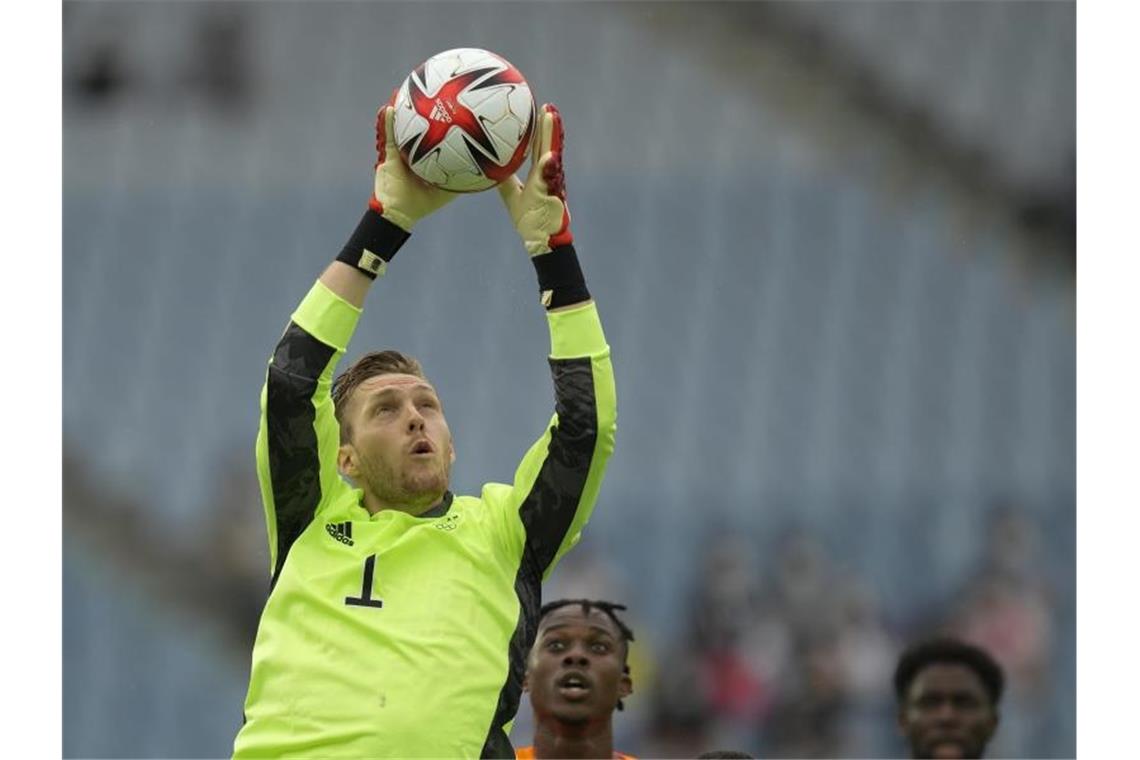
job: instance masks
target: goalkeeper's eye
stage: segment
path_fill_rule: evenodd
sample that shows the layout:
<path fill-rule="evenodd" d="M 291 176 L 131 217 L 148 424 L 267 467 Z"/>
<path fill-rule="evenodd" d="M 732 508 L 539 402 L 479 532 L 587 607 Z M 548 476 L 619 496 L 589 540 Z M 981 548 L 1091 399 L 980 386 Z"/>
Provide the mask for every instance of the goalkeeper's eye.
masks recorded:
<path fill-rule="evenodd" d="M 546 646 L 546 650 L 553 652 L 559 652 L 565 649 L 565 643 L 559 639 L 552 639 L 547 641 Z"/>

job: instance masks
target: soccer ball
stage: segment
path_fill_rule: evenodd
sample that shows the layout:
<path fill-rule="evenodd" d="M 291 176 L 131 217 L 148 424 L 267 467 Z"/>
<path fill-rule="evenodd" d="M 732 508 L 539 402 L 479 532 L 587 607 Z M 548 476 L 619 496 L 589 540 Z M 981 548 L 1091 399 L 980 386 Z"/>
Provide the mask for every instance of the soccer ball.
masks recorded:
<path fill-rule="evenodd" d="M 526 159 L 535 119 L 535 105 L 529 86 L 517 68 L 496 54 L 477 48 L 458 48 L 436 54 L 412 71 L 398 90 L 395 99 L 394 136 L 404 161 L 420 177 L 433 185 L 452 192 L 478 192 L 494 186 L 512 174 Z"/>

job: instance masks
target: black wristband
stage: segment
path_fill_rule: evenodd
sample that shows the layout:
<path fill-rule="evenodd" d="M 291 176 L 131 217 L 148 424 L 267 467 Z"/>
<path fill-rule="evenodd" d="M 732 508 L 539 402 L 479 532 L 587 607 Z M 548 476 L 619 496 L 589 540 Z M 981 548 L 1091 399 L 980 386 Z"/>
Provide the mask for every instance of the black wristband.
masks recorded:
<path fill-rule="evenodd" d="M 411 234 L 370 208 L 365 213 L 349 240 L 341 251 L 336 260 L 354 267 L 372 279 L 385 273 L 386 266 Z"/>
<path fill-rule="evenodd" d="M 551 252 L 533 256 L 532 260 L 538 279 L 542 303 L 548 310 L 588 300 L 590 296 L 573 245 L 569 244 L 554 248 Z"/>

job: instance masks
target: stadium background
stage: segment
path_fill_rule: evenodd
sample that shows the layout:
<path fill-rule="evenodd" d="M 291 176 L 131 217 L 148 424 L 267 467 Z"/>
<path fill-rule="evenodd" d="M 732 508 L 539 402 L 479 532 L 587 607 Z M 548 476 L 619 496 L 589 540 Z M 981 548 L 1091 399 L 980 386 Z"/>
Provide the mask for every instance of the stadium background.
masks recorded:
<path fill-rule="evenodd" d="M 609 598 L 631 607 L 635 692 L 615 721 L 618 749 L 653 757 L 735 746 L 766 756 L 899 756 L 888 678 L 900 645 L 933 630 L 955 630 L 992 648 L 1012 680 L 994 756 L 1063 757 L 1075 755 L 1075 9 L 1072 3 L 551 4 L 81 3 L 64 3 L 64 445 L 63 704 L 65 757 L 226 756 L 241 716 L 252 637 L 266 588 L 267 554 L 251 454 L 264 364 L 292 308 L 350 232 L 367 199 L 374 109 L 417 61 L 450 46 L 487 46 L 519 65 L 540 99 L 558 102 L 567 122 L 567 177 L 577 242 L 612 345 L 620 399 L 618 447 L 592 523 L 545 592 Z M 494 193 L 465 198 L 422 225 L 373 297 L 349 355 L 394 345 L 420 357 L 440 390 L 457 443 L 456 491 L 507 478 L 550 412 L 545 333 L 529 267 Z M 513 739 L 529 739 L 529 708 L 524 700 Z"/>

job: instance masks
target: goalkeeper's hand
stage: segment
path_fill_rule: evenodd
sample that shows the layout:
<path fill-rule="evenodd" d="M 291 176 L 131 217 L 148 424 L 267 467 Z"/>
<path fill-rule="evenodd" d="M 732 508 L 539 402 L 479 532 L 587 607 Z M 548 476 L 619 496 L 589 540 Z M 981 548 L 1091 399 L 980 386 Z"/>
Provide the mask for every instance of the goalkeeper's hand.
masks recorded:
<path fill-rule="evenodd" d="M 394 135 L 394 106 L 389 102 L 377 112 L 376 133 L 376 144 L 378 156 L 375 168 L 374 190 L 368 206 L 407 232 L 421 219 L 455 199 L 456 195 L 431 185 L 414 174 L 400 156 Z"/>
<path fill-rule="evenodd" d="M 498 185 L 499 193 L 527 250 L 532 256 L 547 253 L 560 246 L 571 244 L 574 240 L 569 228 L 570 218 L 566 198 L 562 159 L 564 133 L 560 113 L 554 105 L 545 103 L 540 111 L 531 146 L 531 165 L 525 184 L 512 175 Z"/>

